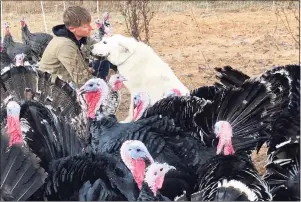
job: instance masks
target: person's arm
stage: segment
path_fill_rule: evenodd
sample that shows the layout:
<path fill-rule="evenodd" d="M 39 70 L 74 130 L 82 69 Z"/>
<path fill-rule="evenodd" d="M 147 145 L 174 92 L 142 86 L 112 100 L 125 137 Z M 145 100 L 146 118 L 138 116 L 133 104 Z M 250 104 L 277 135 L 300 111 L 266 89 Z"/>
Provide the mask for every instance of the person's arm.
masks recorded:
<path fill-rule="evenodd" d="M 91 75 L 89 71 L 88 66 L 85 62 L 84 59 L 81 54 L 77 47 L 73 46 L 70 44 L 64 44 L 66 45 L 60 47 L 57 52 L 57 56 L 59 60 L 63 65 L 69 73 L 73 80 L 77 85 L 83 85 L 86 81 L 90 79 L 92 75 Z"/>

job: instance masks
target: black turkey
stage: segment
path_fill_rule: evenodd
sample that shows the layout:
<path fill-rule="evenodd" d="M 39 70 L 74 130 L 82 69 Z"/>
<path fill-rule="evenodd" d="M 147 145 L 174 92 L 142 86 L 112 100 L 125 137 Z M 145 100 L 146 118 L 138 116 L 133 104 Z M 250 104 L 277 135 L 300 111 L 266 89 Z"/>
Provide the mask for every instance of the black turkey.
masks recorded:
<path fill-rule="evenodd" d="M 22 54 L 22 53 L 26 55 L 28 61 L 37 63 L 39 60 L 37 56 L 31 49 L 30 46 L 22 43 L 16 42 L 13 39 L 9 31 L 9 27 L 8 23 L 5 23 L 5 34 L 3 42 L 3 51 L 6 52 L 10 59 L 13 60 L 17 54 Z"/>
<path fill-rule="evenodd" d="M 47 33 L 31 33 L 28 28 L 28 26 L 25 21 L 25 18 L 23 17 L 20 22 L 21 22 L 22 40 L 24 44 L 29 45 L 31 49 L 35 54 L 36 55 L 41 58 L 49 42 L 52 40 L 53 36 Z"/>
<path fill-rule="evenodd" d="M 245 151 L 241 152 L 236 152 L 233 148 L 232 141 L 232 137 L 235 137 L 231 125 L 226 118 L 215 123 L 214 128 L 215 133 L 219 140 L 217 147 L 217 156 L 207 160 L 197 171 L 198 175 L 198 182 L 197 187 L 198 191 L 192 195 L 192 200 L 197 201 L 260 201 L 262 200 L 267 201 L 272 200 L 272 196 L 270 192 L 268 184 L 264 181 L 252 163 L 249 155 Z M 211 106 L 207 104 L 199 115 L 203 120 L 210 119 L 210 115 L 206 112 L 211 110 Z M 261 111 L 256 111 L 261 115 L 266 114 L 270 107 L 267 105 L 261 107 Z M 258 116 L 258 123 L 252 123 L 257 126 L 265 121 Z M 248 150 L 248 144 L 244 147 Z M 252 101 L 256 103 L 258 101 Z M 241 141 L 245 141 L 242 138 Z M 272 98 L 270 101 L 273 102 Z M 209 107 L 208 111 L 206 108 Z"/>
<path fill-rule="evenodd" d="M 34 100 L 49 108 L 54 114 L 67 118 L 72 126 L 75 130 L 83 145 L 87 145 L 89 135 L 87 132 L 87 119 L 85 105 L 83 105 L 77 101 L 78 97 L 76 91 L 67 83 L 57 77 L 52 83 L 52 75 L 46 72 L 43 72 L 32 66 L 21 66 L 19 67 L 12 67 L 2 75 L 0 80 L 1 100 L 1 110 L 5 112 L 1 114 L 1 128 L 6 127 L 6 105 L 8 101 L 13 100 L 22 105 L 23 102 L 27 100 Z"/>
<path fill-rule="evenodd" d="M 296 139 L 300 134 L 300 65 L 287 65 L 285 66 L 279 66 L 265 72 L 257 77 L 253 78 L 263 83 L 270 83 L 270 88 L 276 95 L 276 102 L 282 102 L 281 109 L 282 111 L 281 116 L 276 117 L 276 119 L 271 130 L 263 131 L 271 135 L 267 142 L 268 149 L 269 147 L 268 154 L 272 151 L 276 150 L 276 145 L 291 139 Z M 238 70 L 235 70 L 228 66 L 222 68 L 215 68 L 218 73 L 217 77 L 220 81 L 220 85 L 225 88 L 229 88 L 231 86 L 240 86 L 250 77 L 246 75 Z"/>
<path fill-rule="evenodd" d="M 131 173 L 123 163 L 111 156 L 106 154 L 98 154 L 96 155 L 90 153 L 63 158 L 52 162 L 51 163 L 49 169 L 49 174 L 50 176 L 45 186 L 44 199 L 51 200 L 96 200 L 105 201 L 128 200 L 133 201 L 137 199 L 139 192 L 136 182 L 135 182 Z"/>
<path fill-rule="evenodd" d="M 47 176 L 47 174 L 44 169 L 39 166 L 39 159 L 33 154 L 27 151 L 19 145 L 14 145 L 9 148 L 9 141 L 7 137 L 1 132 L 1 156 L 0 160 L 1 164 L 1 178 L 0 197 L 1 201 L 24 201 L 31 197 L 44 183 Z"/>

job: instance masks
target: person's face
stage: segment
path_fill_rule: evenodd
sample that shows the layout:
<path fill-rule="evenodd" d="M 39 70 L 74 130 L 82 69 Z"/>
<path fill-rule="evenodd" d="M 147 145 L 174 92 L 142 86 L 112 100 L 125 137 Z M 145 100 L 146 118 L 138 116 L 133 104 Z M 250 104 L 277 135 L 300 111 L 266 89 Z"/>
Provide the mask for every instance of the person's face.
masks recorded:
<path fill-rule="evenodd" d="M 75 36 L 80 38 L 82 37 L 86 37 L 90 36 L 91 32 L 93 29 L 90 23 L 86 23 L 88 24 L 84 24 L 78 27 L 76 27 L 70 26 L 69 29 Z"/>

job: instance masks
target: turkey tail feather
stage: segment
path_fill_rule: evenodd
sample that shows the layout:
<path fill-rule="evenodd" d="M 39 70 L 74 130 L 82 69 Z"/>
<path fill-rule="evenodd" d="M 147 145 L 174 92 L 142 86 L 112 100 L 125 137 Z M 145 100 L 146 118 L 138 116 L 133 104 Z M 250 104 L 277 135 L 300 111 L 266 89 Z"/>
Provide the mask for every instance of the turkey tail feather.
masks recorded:
<path fill-rule="evenodd" d="M 248 75 L 246 75 L 240 71 L 238 70 L 236 70 L 229 66 L 226 66 L 222 68 L 215 68 L 215 70 L 217 73 L 216 77 L 219 81 L 224 87 L 238 87 L 242 85 L 244 81 L 250 78 Z"/>
<path fill-rule="evenodd" d="M 1 134 L 1 187 L 0 192 L 1 196 L 1 200 L 7 200 L 24 201 L 28 199 L 32 195 L 43 185 L 47 176 L 47 173 L 45 173 L 43 168 L 39 167 L 39 159 L 33 154 L 29 152 L 24 150 L 20 145 L 13 145 L 12 147 L 8 147 L 9 141 L 7 137 Z"/>
<path fill-rule="evenodd" d="M 250 199 L 242 192 L 232 187 L 219 187 L 217 190 L 215 198 L 215 201 L 249 201 Z"/>
<path fill-rule="evenodd" d="M 217 86 L 202 86 L 202 87 L 195 89 L 190 92 L 190 96 L 195 96 L 199 98 L 202 98 L 206 100 L 212 100 L 219 89 Z"/>
<path fill-rule="evenodd" d="M 235 149 L 247 147 L 251 149 L 256 146 L 254 143 L 266 140 L 267 137 L 260 136 L 259 132 L 265 128 L 270 127 L 274 114 L 279 113 L 279 105 L 274 104 L 274 99 L 275 95 L 268 90 L 267 86 L 255 80 L 249 80 L 239 88 L 232 87 L 224 90 L 217 94 L 212 102 L 205 105 L 202 110 L 195 115 L 194 120 L 195 122 L 201 129 L 202 134 L 206 136 L 206 144 L 210 144 L 215 139 L 214 128 L 215 123 L 219 121 L 227 121 L 232 125 L 233 137 L 233 145 Z"/>
<path fill-rule="evenodd" d="M 43 167 L 47 170 L 48 163 L 52 161 L 63 157 L 75 155 L 82 151 L 82 147 L 80 142 L 76 134 L 74 129 L 69 125 L 66 118 L 57 116 L 50 110 L 46 107 L 39 103 L 34 101 L 26 101 L 21 107 L 21 120 L 23 123 L 23 125 L 27 125 L 29 129 L 25 132 L 25 137 L 24 139 L 28 147 L 37 155 L 41 158 Z"/>
<path fill-rule="evenodd" d="M 35 68 L 30 66 L 24 67 L 14 67 L 9 70 L 2 75 L 1 76 L 1 101 L 7 98 L 13 99 L 19 103 L 29 100 L 33 99 L 39 102 L 50 106 L 57 115 L 68 116 L 77 116 L 80 112 L 80 105 L 77 101 L 76 92 L 70 85 L 57 77 L 55 80 L 55 83 L 51 83 L 51 76 L 49 73 L 43 72 Z"/>

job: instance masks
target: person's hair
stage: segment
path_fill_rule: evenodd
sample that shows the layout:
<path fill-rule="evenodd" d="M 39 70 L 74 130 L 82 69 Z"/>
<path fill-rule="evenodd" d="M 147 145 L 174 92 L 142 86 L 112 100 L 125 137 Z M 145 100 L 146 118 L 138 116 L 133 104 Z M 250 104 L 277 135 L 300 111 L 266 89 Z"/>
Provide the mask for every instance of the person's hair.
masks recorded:
<path fill-rule="evenodd" d="M 78 27 L 84 24 L 92 23 L 91 22 L 91 15 L 88 10 L 82 7 L 78 6 L 71 6 L 66 9 L 63 14 L 63 21 L 65 25 L 67 28 L 71 26 Z"/>

